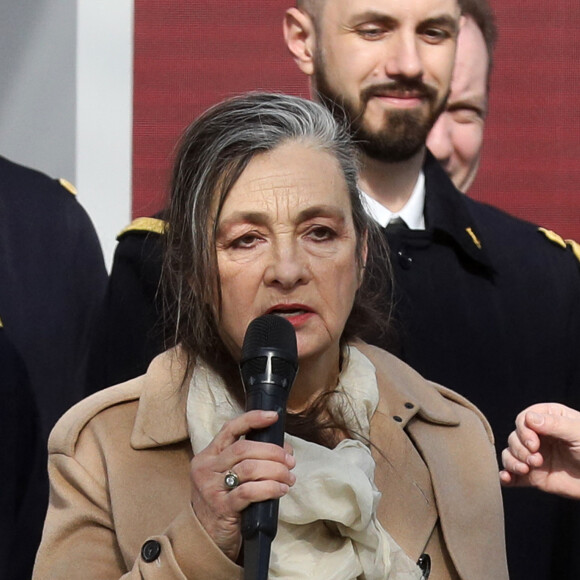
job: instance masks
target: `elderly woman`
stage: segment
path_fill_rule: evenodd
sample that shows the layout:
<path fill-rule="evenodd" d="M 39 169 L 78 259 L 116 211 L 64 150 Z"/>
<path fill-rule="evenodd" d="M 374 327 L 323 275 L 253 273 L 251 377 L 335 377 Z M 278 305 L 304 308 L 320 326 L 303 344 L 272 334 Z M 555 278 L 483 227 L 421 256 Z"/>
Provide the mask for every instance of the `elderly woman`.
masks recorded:
<path fill-rule="evenodd" d="M 93 395 L 69 411 L 54 428 L 50 442 L 51 500 L 34 577 L 40 580 L 85 578 L 228 579 L 243 577 L 241 512 L 254 502 L 281 498 L 278 532 L 271 549 L 270 578 L 393 579 L 428 578 L 434 579 L 463 578 L 487 580 L 507 578 L 499 486 L 490 430 L 480 413 L 460 396 L 426 381 L 392 355 L 356 340 L 366 304 L 364 276 L 367 248 L 375 240 L 357 189 L 355 151 L 326 110 L 311 102 L 279 95 L 252 94 L 221 103 L 192 124 L 184 136 L 174 169 L 165 275 L 171 285 L 176 347 L 155 359 L 144 376 Z M 251 320 L 271 313 L 289 320 L 296 333 L 299 371 L 289 396 L 285 448 L 243 438 L 250 430 L 264 429 L 279 420 L 276 412 L 244 411 L 244 392 L 238 369 L 244 337 Z"/>

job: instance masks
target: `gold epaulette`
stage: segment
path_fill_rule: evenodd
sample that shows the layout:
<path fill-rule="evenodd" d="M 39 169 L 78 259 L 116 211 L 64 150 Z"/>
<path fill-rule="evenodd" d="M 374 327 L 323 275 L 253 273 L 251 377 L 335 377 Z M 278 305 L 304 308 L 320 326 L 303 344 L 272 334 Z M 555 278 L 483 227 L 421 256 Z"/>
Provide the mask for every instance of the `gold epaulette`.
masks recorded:
<path fill-rule="evenodd" d="M 542 227 L 538 227 L 538 231 L 545 235 L 545 237 L 552 242 L 556 244 L 565 249 L 567 247 L 566 243 L 563 238 L 554 232 L 546 229 Z"/>
<path fill-rule="evenodd" d="M 61 186 L 63 187 L 72 194 L 76 196 L 77 194 L 77 190 L 75 186 L 67 180 L 63 178 L 61 178 L 58 180 Z"/>
<path fill-rule="evenodd" d="M 161 235 L 165 233 L 167 224 L 164 220 L 148 217 L 141 217 L 134 220 L 118 234 L 117 239 L 118 240 L 126 234 L 130 232 L 145 232 L 156 233 Z"/>
<path fill-rule="evenodd" d="M 571 239 L 567 239 L 566 242 L 568 246 L 570 246 L 574 254 L 579 261 L 580 261 L 580 244 L 577 242 Z"/>
<path fill-rule="evenodd" d="M 482 249 L 482 245 L 479 239 L 476 235 L 471 227 L 467 227 L 469 228 L 466 228 L 466 231 L 477 248 L 481 250 Z"/>

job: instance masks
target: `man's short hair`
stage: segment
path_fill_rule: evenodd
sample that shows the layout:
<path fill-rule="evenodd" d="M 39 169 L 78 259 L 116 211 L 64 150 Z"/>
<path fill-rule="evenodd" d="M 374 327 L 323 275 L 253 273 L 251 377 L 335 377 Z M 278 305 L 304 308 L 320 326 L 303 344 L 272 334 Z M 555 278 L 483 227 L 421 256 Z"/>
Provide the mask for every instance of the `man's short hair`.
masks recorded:
<path fill-rule="evenodd" d="M 481 31 L 486 45 L 489 60 L 488 73 L 491 72 L 494 52 L 498 34 L 494 13 L 488 0 L 459 0 L 460 7 L 463 15 L 471 17 Z"/>
<path fill-rule="evenodd" d="M 316 13 L 324 3 L 325 0 L 296 0 L 296 7 L 312 15 Z"/>

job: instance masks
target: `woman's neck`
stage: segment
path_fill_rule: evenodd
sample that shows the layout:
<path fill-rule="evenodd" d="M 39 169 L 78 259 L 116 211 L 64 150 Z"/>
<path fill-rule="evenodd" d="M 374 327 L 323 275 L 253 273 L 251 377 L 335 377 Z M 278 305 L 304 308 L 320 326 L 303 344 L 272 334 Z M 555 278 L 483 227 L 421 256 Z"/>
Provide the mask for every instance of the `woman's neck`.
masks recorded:
<path fill-rule="evenodd" d="M 323 393 L 334 389 L 338 383 L 338 378 L 340 371 L 340 349 L 337 347 L 336 351 L 299 360 L 299 370 L 295 381 L 290 393 L 288 401 L 288 410 L 294 412 L 298 412 L 302 411 L 310 405 L 315 399 Z"/>

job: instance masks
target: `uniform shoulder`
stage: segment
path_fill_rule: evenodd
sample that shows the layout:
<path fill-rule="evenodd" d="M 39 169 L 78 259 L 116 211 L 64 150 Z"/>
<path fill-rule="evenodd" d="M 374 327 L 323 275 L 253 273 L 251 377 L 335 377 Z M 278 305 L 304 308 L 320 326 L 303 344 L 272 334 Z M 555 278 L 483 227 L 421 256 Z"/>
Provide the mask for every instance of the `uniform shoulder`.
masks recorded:
<path fill-rule="evenodd" d="M 59 453 L 70 456 L 74 454 L 76 445 L 81 433 L 89 423 L 110 408 L 131 404 L 139 400 L 142 387 L 142 378 L 138 377 L 124 383 L 104 389 L 84 399 L 69 409 L 57 422 L 50 435 L 48 443 L 48 453 Z"/>
<path fill-rule="evenodd" d="M 567 245 L 571 250 L 579 262 L 580 262 L 580 244 L 574 240 L 570 239 L 565 240 L 565 241 Z"/>
<path fill-rule="evenodd" d="M 128 276 L 133 280 L 137 274 L 137 284 L 146 284 L 156 295 L 159 284 L 163 259 L 163 249 L 164 235 L 166 228 L 166 221 L 160 216 L 137 218 L 117 235 L 117 245 L 115 250 L 111 275 L 112 283 L 116 284 L 118 280 L 124 280 L 124 285 Z"/>
<path fill-rule="evenodd" d="M 151 233 L 159 235 L 163 235 L 167 226 L 167 222 L 159 217 L 140 217 L 135 219 L 117 235 L 117 240 L 120 241 L 130 235 L 135 234 L 149 234 Z"/>
<path fill-rule="evenodd" d="M 63 203 L 68 203 L 76 201 L 76 189 L 70 182 L 63 178 L 55 179 L 40 171 L 14 162 L 0 156 L 0 177 L 1 185 L 0 190 L 6 196 L 11 196 L 16 200 L 32 198 L 36 204 L 45 201 L 53 203 L 58 199 Z"/>
<path fill-rule="evenodd" d="M 475 218 L 478 231 L 482 237 L 484 245 L 492 244 L 497 252 L 500 245 L 508 256 L 517 251 L 520 256 L 528 254 L 532 260 L 536 260 L 538 256 L 537 252 L 543 253 L 551 258 L 561 257 L 565 262 L 573 256 L 580 261 L 580 246 L 573 240 L 566 240 L 557 233 L 549 229 L 519 218 L 491 205 L 466 197 L 465 201 L 471 214 Z"/>
<path fill-rule="evenodd" d="M 537 225 L 513 215 L 504 210 L 484 202 L 469 197 L 464 194 L 463 199 L 468 208 L 469 212 L 475 219 L 476 225 L 493 231 L 511 233 L 516 233 L 520 235 L 524 233 L 534 234 L 538 229 Z"/>

